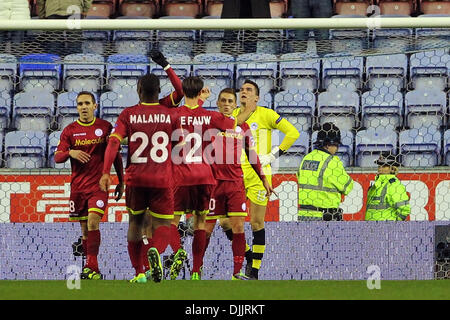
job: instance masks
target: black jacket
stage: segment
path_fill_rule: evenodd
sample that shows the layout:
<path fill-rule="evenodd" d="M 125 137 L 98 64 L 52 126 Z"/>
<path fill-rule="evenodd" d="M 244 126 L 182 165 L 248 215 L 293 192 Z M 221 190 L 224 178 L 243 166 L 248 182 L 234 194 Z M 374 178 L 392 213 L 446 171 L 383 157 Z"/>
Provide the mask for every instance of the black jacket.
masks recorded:
<path fill-rule="evenodd" d="M 269 0 L 224 0 L 224 3 L 221 18 L 271 18 Z"/>

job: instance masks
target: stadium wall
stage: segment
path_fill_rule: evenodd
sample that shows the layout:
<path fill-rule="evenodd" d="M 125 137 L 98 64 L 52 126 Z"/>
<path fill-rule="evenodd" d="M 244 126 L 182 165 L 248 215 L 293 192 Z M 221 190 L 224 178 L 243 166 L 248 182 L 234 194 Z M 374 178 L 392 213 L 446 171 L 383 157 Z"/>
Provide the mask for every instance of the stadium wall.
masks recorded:
<path fill-rule="evenodd" d="M 70 171 L 64 172 L 57 170 L 45 170 L 21 172 L 5 170 L 0 176 L 0 222 L 15 222 L 19 223 L 34 222 L 64 222 L 68 220 L 70 188 Z M 421 171 L 417 170 L 409 172 L 406 170 L 398 175 L 410 195 L 411 211 L 410 220 L 417 221 L 450 221 L 450 199 L 447 195 L 450 188 L 450 182 L 447 171 L 431 170 Z M 298 197 L 297 179 L 294 172 L 280 172 L 273 177 L 273 184 L 279 198 L 273 195 L 269 204 L 266 221 L 296 221 Z M 348 221 L 357 221 L 364 220 L 365 201 L 370 184 L 375 178 L 375 171 L 349 170 L 350 174 L 355 182 L 353 190 L 344 200 L 341 207 L 344 211 L 344 219 Z M 127 221 L 124 196 L 118 203 L 114 199 L 114 185 L 110 191 L 109 206 L 103 222 L 123 222 Z"/>
<path fill-rule="evenodd" d="M 434 245 L 435 225 L 448 225 L 448 222 L 428 221 L 402 223 L 345 221 L 343 222 L 268 222 L 266 226 L 267 244 L 265 256 L 260 273 L 260 279 L 271 280 L 362 280 L 368 279 L 367 267 L 374 265 L 379 266 L 382 280 L 425 280 L 434 278 Z M 78 239 L 80 233 L 78 223 L 5 223 L 0 225 L 0 279 L 66 279 L 69 266 L 76 265 L 81 267 L 81 259 L 72 255 L 72 243 Z M 128 280 L 133 274 L 127 252 L 126 239 L 127 223 L 104 223 L 101 225 L 102 237 L 99 259 L 99 266 L 106 279 Z M 232 255 L 231 246 L 224 233 L 217 228 L 214 233 L 204 259 L 204 279 L 225 280 L 230 279 L 229 270 L 232 270 Z M 187 236 L 184 245 L 191 259 L 191 251 L 192 237 Z M 246 223 L 247 241 L 250 241 L 251 227 Z M 169 248 L 164 255 L 172 253 Z"/>

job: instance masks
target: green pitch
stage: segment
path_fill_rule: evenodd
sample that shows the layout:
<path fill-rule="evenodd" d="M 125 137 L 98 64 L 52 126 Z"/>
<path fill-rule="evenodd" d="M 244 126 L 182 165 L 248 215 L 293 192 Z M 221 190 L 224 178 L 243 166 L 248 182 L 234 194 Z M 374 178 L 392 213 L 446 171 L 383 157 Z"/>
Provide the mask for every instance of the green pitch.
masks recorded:
<path fill-rule="evenodd" d="M 126 281 L 114 280 L 95 281 L 85 280 L 81 281 L 79 290 L 75 289 L 68 290 L 66 281 L 13 281 L 1 280 L 0 285 L 0 300 L 11 299 L 45 299 L 60 300 L 83 299 L 87 300 L 96 299 L 112 300 L 116 299 L 185 300 L 287 300 L 320 299 L 370 300 L 375 299 L 429 299 L 450 300 L 450 280 L 410 281 L 381 281 L 381 289 L 369 290 L 366 285 L 366 281 L 229 281 L 214 281 L 210 280 L 198 281 L 179 280 L 175 281 L 165 281 L 161 283 L 131 284 Z"/>

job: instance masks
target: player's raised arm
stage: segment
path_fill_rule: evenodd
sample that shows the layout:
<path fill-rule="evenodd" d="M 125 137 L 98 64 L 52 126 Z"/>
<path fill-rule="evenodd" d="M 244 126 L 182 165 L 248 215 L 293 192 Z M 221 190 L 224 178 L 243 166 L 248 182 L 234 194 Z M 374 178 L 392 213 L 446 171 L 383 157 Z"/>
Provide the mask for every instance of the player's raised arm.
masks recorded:
<path fill-rule="evenodd" d="M 166 72 L 171 82 L 171 83 L 175 90 L 169 95 L 159 100 L 159 104 L 171 107 L 177 107 L 181 101 L 184 95 L 182 88 L 182 83 L 181 81 L 163 54 L 159 50 L 155 50 L 151 52 L 151 57 L 154 62 L 162 67 Z"/>

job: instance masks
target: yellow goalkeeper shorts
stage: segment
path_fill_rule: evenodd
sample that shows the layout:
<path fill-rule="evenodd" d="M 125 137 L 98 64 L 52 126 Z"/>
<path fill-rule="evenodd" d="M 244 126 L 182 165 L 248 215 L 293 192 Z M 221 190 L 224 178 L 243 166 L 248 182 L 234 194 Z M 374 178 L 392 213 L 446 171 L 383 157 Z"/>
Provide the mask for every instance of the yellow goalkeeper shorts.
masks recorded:
<path fill-rule="evenodd" d="M 244 183 L 246 191 L 246 195 L 249 200 L 253 203 L 263 206 L 267 206 L 268 200 L 269 200 L 266 195 L 266 191 L 264 187 L 262 182 L 255 171 L 251 167 L 247 167 L 243 166 L 244 179 Z M 272 176 L 269 174 L 267 174 L 267 170 L 263 170 L 266 172 L 266 177 L 272 186 Z"/>

